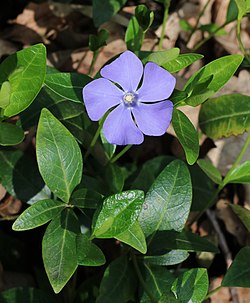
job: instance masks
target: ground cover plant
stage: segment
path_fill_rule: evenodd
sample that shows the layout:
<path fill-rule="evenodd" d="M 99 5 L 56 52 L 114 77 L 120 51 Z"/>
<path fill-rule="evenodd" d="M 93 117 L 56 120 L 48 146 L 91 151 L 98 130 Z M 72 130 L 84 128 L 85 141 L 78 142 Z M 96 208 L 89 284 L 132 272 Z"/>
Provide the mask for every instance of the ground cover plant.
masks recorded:
<path fill-rule="evenodd" d="M 219 24 L 211 20 L 207 24 L 201 20 L 216 1 L 198 1 L 199 12 L 194 15 L 195 4 L 190 0 L 191 10 L 181 1 L 160 0 L 156 1 L 116 1 L 112 0 L 70 1 L 25 1 L 17 6 L 10 1 L 1 23 L 4 37 L 10 37 L 9 31 L 25 7 L 39 15 L 40 8 L 45 9 L 48 20 L 44 23 L 37 17 L 40 30 L 36 29 L 42 39 L 29 33 L 27 41 L 2 56 L 0 66 L 0 181 L 1 185 L 0 224 L 0 303 L 53 302 L 67 303 L 96 302 L 142 302 L 209 302 L 225 289 L 229 292 L 229 298 L 220 297 L 221 302 L 241 302 L 239 288 L 250 288 L 250 210 L 249 205 L 250 162 L 249 157 L 250 101 L 249 82 L 241 89 L 229 90 L 234 81 L 243 81 L 240 75 L 250 66 L 250 56 L 243 31 L 248 21 L 250 0 L 227 0 L 224 20 Z M 231 52 L 225 48 L 216 56 L 207 50 L 229 36 L 228 25 L 234 30 L 236 51 Z M 211 152 L 217 151 L 221 142 L 232 144 L 219 152 L 221 157 L 228 151 L 233 153 L 228 163 L 222 167 Z M 82 19 L 88 23 L 84 45 L 76 34 L 66 30 L 73 23 L 80 32 Z M 77 62 L 73 62 L 74 48 L 64 50 L 67 44 L 85 48 Z M 57 40 L 53 41 L 53 22 L 58 22 Z M 105 48 L 112 44 L 111 56 L 102 58 Z M 119 28 L 123 42 L 112 41 Z M 171 35 L 178 25 L 179 31 L 171 45 Z M 123 49 L 116 50 L 117 43 L 123 43 Z M 178 21 L 174 26 L 170 21 L 175 17 Z M 188 9 L 194 16 L 187 18 Z M 6 47 L 8 40 L 1 42 Z"/>

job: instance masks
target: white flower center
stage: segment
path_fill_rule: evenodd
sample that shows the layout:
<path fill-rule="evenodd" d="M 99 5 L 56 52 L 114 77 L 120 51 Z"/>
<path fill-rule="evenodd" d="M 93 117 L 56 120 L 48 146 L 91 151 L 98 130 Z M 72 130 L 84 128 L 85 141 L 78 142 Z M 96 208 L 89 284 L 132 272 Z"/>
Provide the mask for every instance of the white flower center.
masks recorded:
<path fill-rule="evenodd" d="M 123 97 L 123 101 L 128 105 L 130 105 L 135 101 L 136 97 L 134 93 L 130 92 L 126 93 L 125 94 Z"/>

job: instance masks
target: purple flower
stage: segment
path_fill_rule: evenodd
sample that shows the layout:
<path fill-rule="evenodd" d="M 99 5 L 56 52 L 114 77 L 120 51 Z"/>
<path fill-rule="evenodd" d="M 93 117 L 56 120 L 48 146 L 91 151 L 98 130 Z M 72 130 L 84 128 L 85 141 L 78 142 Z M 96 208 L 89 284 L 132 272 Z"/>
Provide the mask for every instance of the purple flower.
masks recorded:
<path fill-rule="evenodd" d="M 97 121 L 110 109 L 115 107 L 108 115 L 103 126 L 103 131 L 105 136 L 109 143 L 118 145 L 137 144 L 141 144 L 144 138 L 143 134 L 151 136 L 159 136 L 164 134 L 170 123 L 172 117 L 173 105 L 171 101 L 166 100 L 172 93 L 176 82 L 175 78 L 167 71 L 156 64 L 151 62 L 147 63 L 144 69 L 143 75 L 143 65 L 136 55 L 129 51 L 126 51 L 110 64 L 101 69 L 100 73 L 103 78 L 96 79 L 85 86 L 83 90 L 83 97 L 87 112 L 91 120 Z M 142 85 L 138 88 L 142 75 L 143 76 Z M 114 84 L 117 83 L 119 87 Z"/>

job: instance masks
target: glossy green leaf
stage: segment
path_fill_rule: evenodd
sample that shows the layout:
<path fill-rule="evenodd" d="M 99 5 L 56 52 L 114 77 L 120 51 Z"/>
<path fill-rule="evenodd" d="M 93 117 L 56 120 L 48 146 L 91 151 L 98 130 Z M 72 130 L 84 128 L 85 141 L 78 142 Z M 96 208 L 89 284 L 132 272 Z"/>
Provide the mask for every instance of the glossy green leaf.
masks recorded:
<path fill-rule="evenodd" d="M 42 225 L 46 223 L 52 219 L 56 216 L 65 208 L 65 204 L 60 202 L 48 199 L 47 200 L 37 201 L 39 202 L 35 203 L 27 209 L 17 218 L 12 227 L 12 229 L 16 231 L 20 231 L 32 229 Z"/>
<path fill-rule="evenodd" d="M 88 236 L 81 234 L 80 233 L 77 237 L 77 255 L 78 265 L 89 266 L 100 266 L 104 264 L 105 262 L 105 257 L 100 248 L 89 240 Z"/>
<path fill-rule="evenodd" d="M 155 302 L 158 302 L 159 300 L 163 295 L 171 293 L 171 286 L 174 280 L 174 276 L 168 271 L 166 267 L 162 267 L 148 264 L 142 264 L 144 265 L 142 269 L 143 276 L 145 283 L 150 291 L 151 294 L 155 300 Z M 140 303 L 147 303 L 152 302 L 149 298 L 145 291 L 141 298 Z"/>
<path fill-rule="evenodd" d="M 0 83 L 9 82 L 11 90 L 9 97 L 9 104 L 5 107 L 4 114 L 5 116 L 10 117 L 15 115 L 19 113 L 28 107 L 32 102 L 40 90 L 44 81 L 46 69 L 46 50 L 44 44 L 38 44 L 27 48 L 26 48 L 11 55 L 4 60 L 0 66 Z"/>
<path fill-rule="evenodd" d="M 0 153 L 0 179 L 2 184 L 8 192 L 13 196 L 19 199 L 23 202 L 26 202 L 31 204 L 40 200 L 49 199 L 50 197 L 50 191 L 46 186 L 39 172 L 36 161 L 29 157 L 19 150 L 2 150 Z"/>
<path fill-rule="evenodd" d="M 114 15 L 118 12 L 127 1 L 128 0 L 118 0 L 120 1 L 114 0 L 101 0 L 103 1 L 97 0 L 93 0 L 93 19 L 94 23 L 97 28 L 102 24 L 107 21 Z"/>
<path fill-rule="evenodd" d="M 222 57 L 211 62 L 206 65 L 194 74 L 187 82 L 184 89 L 189 95 L 192 95 L 192 91 L 200 84 L 206 82 L 211 76 L 212 78 L 207 87 L 207 92 L 211 91 L 210 96 L 217 91 L 227 83 L 229 79 L 233 76 L 235 72 L 240 65 L 243 59 L 241 55 L 236 54 Z M 194 106 L 198 105 L 196 101 L 186 99 L 186 103 L 189 105 Z M 201 92 L 197 91 L 197 95 Z M 210 97 L 208 93 L 207 98 Z M 205 98 L 201 103 L 205 101 Z"/>
<path fill-rule="evenodd" d="M 56 301 L 52 296 L 45 292 L 39 289 L 33 288 L 23 287 L 20 287 L 16 288 L 11 288 L 0 293 L 0 303 L 51 303 L 55 303 Z"/>
<path fill-rule="evenodd" d="M 171 73 L 174 73 L 179 71 L 182 69 L 187 67 L 196 61 L 202 59 L 203 57 L 204 56 L 199 54 L 193 53 L 189 53 L 187 54 L 182 54 L 180 55 L 176 58 L 174 58 L 168 62 L 164 63 L 162 66 Z"/>
<path fill-rule="evenodd" d="M 92 237 L 103 238 L 110 238 L 115 237 L 125 231 L 134 224 L 140 212 L 144 199 L 144 193 L 139 190 L 130 190 L 110 196 L 104 200 L 102 208 L 98 212 L 96 220 L 93 226 L 93 233 Z"/>
<path fill-rule="evenodd" d="M 238 14 L 238 10 L 237 6 L 235 2 L 235 0 L 230 0 L 227 11 L 226 22 L 229 23 L 237 19 Z"/>
<path fill-rule="evenodd" d="M 182 231 L 181 233 L 172 231 L 161 231 L 156 233 L 154 238 L 150 244 L 148 251 L 148 255 L 159 255 L 164 253 L 169 250 L 177 250 L 196 251 L 200 252 L 203 251 L 209 252 L 218 253 L 218 248 L 213 244 L 209 242 L 206 238 L 198 236 L 199 235 L 186 231 Z"/>
<path fill-rule="evenodd" d="M 0 145 L 5 146 L 9 146 L 16 145 L 22 142 L 24 138 L 24 134 L 23 130 L 19 127 L 17 125 L 4 122 L 0 122 Z"/>
<path fill-rule="evenodd" d="M 143 30 L 145 32 L 147 31 L 152 24 L 154 19 L 154 12 L 149 10 L 146 5 L 142 4 L 141 4 L 137 6 L 136 5 L 135 12 L 135 16 L 140 26 Z"/>
<path fill-rule="evenodd" d="M 250 97 L 238 94 L 231 94 L 229 95 L 225 95 L 209 100 L 202 106 L 199 117 L 199 124 L 202 131 L 208 136 L 214 139 L 220 138 L 224 136 L 227 137 L 233 135 L 238 135 L 250 129 Z"/>
<path fill-rule="evenodd" d="M 237 216 L 238 216 L 244 225 L 247 229 L 250 234 L 250 211 L 247 209 L 235 204 L 229 204 L 229 205 Z"/>
<path fill-rule="evenodd" d="M 145 235 L 150 237 L 149 242 L 150 242 L 157 230 L 173 230 L 180 231 L 183 229 L 188 216 L 192 198 L 192 191 L 191 180 L 188 169 L 184 162 L 178 160 L 174 160 L 166 167 L 156 179 L 147 193 L 143 207 L 139 217 L 139 222 Z"/>
<path fill-rule="evenodd" d="M 144 260 L 144 262 L 155 265 L 163 266 L 167 266 L 174 265 L 181 263 L 189 257 L 189 253 L 187 251 L 179 250 L 173 250 L 171 251 L 166 253 L 162 255 L 148 256 L 148 255 L 143 258 Z"/>
<path fill-rule="evenodd" d="M 63 73 L 59 72 L 61 73 L 51 73 L 46 75 L 45 81 L 45 85 L 54 92 L 63 98 L 71 101 L 81 103 L 83 102 L 82 91 L 83 87 L 91 81 L 91 78 L 86 75 L 75 73 Z"/>
<path fill-rule="evenodd" d="M 54 218 L 48 226 L 44 235 L 42 243 L 42 250 L 43 258 L 45 269 L 52 287 L 55 293 L 59 293 L 71 277 L 75 271 L 77 267 L 76 237 L 79 232 L 79 227 L 77 218 L 71 209 L 66 209 L 58 216 Z"/>
<path fill-rule="evenodd" d="M 99 294 L 97 298 L 96 303 L 108 303 L 112 302 L 127 303 L 130 299 L 134 299 L 134 295 L 136 286 L 136 276 L 131 264 L 130 263 L 127 258 L 127 256 L 122 256 L 112 262 L 105 271 L 103 278 L 101 282 Z"/>
<path fill-rule="evenodd" d="M 250 253 L 250 247 L 245 247 L 240 250 L 240 251 L 236 256 L 233 262 L 226 273 L 223 280 L 221 285 L 224 287 L 250 287 L 250 269 L 249 265 Z"/>
<path fill-rule="evenodd" d="M 96 34 L 98 35 L 89 35 L 89 49 L 94 52 L 95 52 L 99 49 L 107 45 L 107 40 L 109 36 L 109 32 L 104 29 L 102 29 Z"/>
<path fill-rule="evenodd" d="M 37 132 L 37 159 L 40 172 L 45 182 L 52 192 L 65 202 L 68 202 L 71 194 L 75 187 L 80 183 L 82 176 L 82 158 L 80 149 L 74 137 L 47 109 L 42 109 Z"/>
<path fill-rule="evenodd" d="M 176 279 L 173 284 L 171 289 L 175 295 L 175 297 L 183 303 L 192 303 L 203 302 L 207 294 L 209 284 L 207 270 L 204 268 L 195 268 L 185 272 Z"/>
<path fill-rule="evenodd" d="M 84 188 L 82 189 L 76 190 L 72 195 L 70 199 L 70 203 L 77 207 L 82 208 L 86 208 L 95 209 L 101 204 L 102 200 L 102 195 L 94 191 Z"/>
<path fill-rule="evenodd" d="M 220 184 L 222 180 L 222 177 L 220 171 L 214 166 L 213 165 L 209 160 L 199 159 L 197 162 L 197 163 L 204 173 L 213 181 L 218 184 Z"/>
<path fill-rule="evenodd" d="M 199 141 L 198 134 L 195 128 L 192 123 L 184 113 L 176 109 L 173 110 L 172 124 L 177 137 L 183 148 L 185 152 L 186 157 L 188 164 L 192 165 L 193 164 L 195 163 L 199 155 Z"/>
<path fill-rule="evenodd" d="M 151 52 L 147 58 L 147 62 L 150 61 L 162 66 L 166 66 L 164 65 L 168 63 L 166 62 L 170 62 L 173 60 L 177 58 L 180 52 L 180 49 L 178 48 L 172 48 L 172 49 L 161 51 Z"/>
<path fill-rule="evenodd" d="M 126 31 L 125 37 L 125 41 L 128 49 L 132 51 L 139 51 L 141 48 L 143 42 L 144 36 L 143 30 L 141 28 L 135 16 L 134 16 L 130 19 L 128 27 Z"/>
<path fill-rule="evenodd" d="M 223 181 L 223 184 L 232 183 L 250 183 L 250 160 L 249 160 L 245 162 L 236 167 L 230 172 L 228 173 Z"/>
<path fill-rule="evenodd" d="M 135 223 L 126 230 L 120 234 L 115 237 L 118 240 L 122 242 L 127 244 L 142 253 L 145 254 L 147 250 L 146 239 L 145 241 L 145 236 L 138 222 L 136 220 Z"/>

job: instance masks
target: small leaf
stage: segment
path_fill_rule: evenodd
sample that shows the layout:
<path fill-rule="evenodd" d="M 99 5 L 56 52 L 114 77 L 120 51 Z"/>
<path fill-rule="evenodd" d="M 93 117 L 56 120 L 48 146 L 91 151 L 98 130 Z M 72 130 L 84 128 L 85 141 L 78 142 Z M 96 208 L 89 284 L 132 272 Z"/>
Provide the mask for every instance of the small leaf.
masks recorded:
<path fill-rule="evenodd" d="M 171 73 L 173 73 L 177 72 L 186 67 L 187 67 L 196 61 L 202 59 L 203 57 L 203 55 L 198 54 L 194 53 L 190 53 L 188 54 L 180 54 L 177 58 L 173 58 L 173 59 L 167 62 L 162 65 L 165 69 Z"/>
<path fill-rule="evenodd" d="M 115 237 L 125 231 L 134 224 L 140 212 L 142 204 L 144 200 L 144 193 L 139 190 L 130 190 L 110 196 L 104 200 L 102 208 L 99 212 L 93 227 L 93 233 L 92 237 L 103 238 L 110 238 Z"/>
<path fill-rule="evenodd" d="M 71 194 L 75 187 L 80 183 L 82 175 L 82 158 L 80 149 L 74 137 L 47 109 L 42 109 L 37 132 L 37 159 L 40 172 L 45 182 L 51 190 L 56 195 L 65 202 L 68 202 Z"/>
<path fill-rule="evenodd" d="M 162 266 L 166 266 L 175 265 L 181 263 L 189 257 L 189 253 L 187 251 L 179 250 L 173 250 L 163 255 L 148 256 L 144 256 L 144 262 L 155 265 Z"/>
<path fill-rule="evenodd" d="M 143 30 L 145 32 L 147 31 L 152 24 L 154 19 L 154 12 L 149 10 L 146 5 L 142 4 L 137 6 L 136 7 L 135 12 L 135 16 L 140 26 Z"/>
<path fill-rule="evenodd" d="M 78 265 L 89 266 L 100 266 L 104 264 L 105 262 L 105 257 L 100 248 L 90 241 L 88 237 L 86 235 L 80 234 L 77 237 L 77 255 Z"/>
<path fill-rule="evenodd" d="M 223 181 L 223 184 L 232 183 L 250 183 L 250 160 L 248 160 L 235 168 L 230 172 L 228 173 Z"/>
<path fill-rule="evenodd" d="M 246 0 L 235 0 L 235 2 L 238 8 L 238 20 L 240 21 L 246 13 L 247 11 L 247 7 Z"/>
<path fill-rule="evenodd" d="M 135 16 L 134 16 L 130 19 L 128 27 L 126 31 L 125 37 L 125 41 L 128 49 L 134 52 L 140 50 L 143 42 L 144 36 L 143 30 L 141 29 L 139 24 Z"/>
<path fill-rule="evenodd" d="M 112 262 L 105 271 L 103 278 L 101 282 L 99 294 L 97 298 L 96 303 L 108 303 L 112 302 L 127 303 L 130 299 L 133 300 L 136 286 L 135 274 L 132 267 L 130 263 L 127 259 L 127 256 L 122 256 Z"/>
<path fill-rule="evenodd" d="M 202 131 L 208 136 L 214 139 L 218 139 L 224 136 L 227 137 L 233 135 L 238 135 L 250 129 L 250 97 L 238 94 L 232 94 L 228 95 L 223 95 L 219 97 L 208 100 L 201 108 L 199 118 L 199 124 Z"/>
<path fill-rule="evenodd" d="M 24 138 L 24 134 L 23 130 L 19 127 L 13 124 L 8 123 L 4 122 L 0 122 L 0 145 L 5 146 L 9 146 L 16 145 L 22 142 Z"/>
<path fill-rule="evenodd" d="M 236 256 L 233 262 L 226 273 L 221 285 L 224 287 L 250 287 L 250 269 L 249 265 L 250 253 L 250 247 L 245 247 L 240 250 L 240 251 Z"/>
<path fill-rule="evenodd" d="M 213 181 L 218 184 L 220 184 L 222 180 L 222 177 L 219 170 L 214 166 L 213 165 L 209 160 L 199 159 L 197 162 L 197 163 L 204 173 Z"/>
<path fill-rule="evenodd" d="M 65 208 L 65 204 L 60 202 L 48 199 L 47 200 L 43 200 L 36 203 L 31 206 L 22 213 L 17 219 L 14 223 L 12 227 L 14 231 L 20 231 L 32 229 L 42 225 L 46 223 L 58 215 Z"/>
<path fill-rule="evenodd" d="M 83 102 L 82 91 L 83 87 L 91 81 L 91 78 L 86 75 L 75 73 L 63 73 L 59 72 L 61 73 L 50 73 L 46 75 L 45 81 L 45 85 L 55 93 L 63 98 L 74 102 L 81 103 Z"/>
<path fill-rule="evenodd" d="M 98 35 L 89 35 L 89 47 L 91 51 L 95 52 L 99 49 L 106 45 L 107 45 L 107 40 L 109 36 L 109 32 L 104 29 L 102 29 L 96 34 Z"/>
<path fill-rule="evenodd" d="M 237 216 L 238 216 L 244 225 L 247 229 L 250 234 L 250 211 L 247 209 L 235 204 L 229 204 L 229 205 Z"/>
<path fill-rule="evenodd" d="M 147 62 L 153 62 L 159 65 L 163 66 L 169 62 L 170 62 L 178 57 L 180 50 L 179 48 L 173 48 L 171 49 L 162 51 L 152 52 L 151 52 L 147 58 Z"/>
<path fill-rule="evenodd" d="M 111 159 L 113 156 L 116 150 L 116 145 L 114 144 L 110 144 L 107 140 L 103 133 L 103 129 L 100 134 L 100 136 L 105 152 L 108 157 L 108 159 Z"/>
<path fill-rule="evenodd" d="M 137 250 L 142 253 L 145 254 L 147 250 L 146 239 L 145 241 L 145 236 L 138 222 L 136 220 L 135 223 L 122 233 L 118 235 L 115 237 L 116 239 L 129 245 Z"/>
<path fill-rule="evenodd" d="M 42 44 L 38 44 L 27 48 L 26 48 L 13 54 L 8 57 L 1 63 L 0 68 L 0 84 L 8 81 L 11 89 L 9 97 L 9 104 L 5 108 L 4 112 L 4 116 L 9 117 L 13 116 L 19 113 L 28 107 L 33 101 L 40 90 L 42 86 L 44 80 L 46 69 L 46 47 Z"/>
<path fill-rule="evenodd" d="M 59 293 L 71 277 L 75 271 L 77 267 L 76 237 L 79 232 L 79 228 L 78 221 L 75 215 L 72 210 L 66 209 L 58 216 L 54 218 L 48 226 L 44 235 L 42 243 L 42 248 L 43 258 L 45 269 L 51 284 L 55 293 Z"/>
<path fill-rule="evenodd" d="M 112 193 L 122 192 L 124 186 L 125 178 L 126 177 L 124 168 L 119 166 L 115 164 L 109 163 L 105 168 L 105 180 L 111 192 Z"/>
<path fill-rule="evenodd" d="M 72 194 L 72 195 L 70 199 L 70 203 L 77 207 L 82 208 L 96 209 L 101 203 L 102 201 L 102 195 L 94 191 L 89 190 L 85 188 L 77 190 Z"/>
<path fill-rule="evenodd" d="M 175 295 L 175 297 L 183 303 L 193 303 L 202 302 L 205 298 L 208 291 L 208 279 L 207 270 L 204 268 L 195 268 L 185 272 L 176 279 L 173 284 L 171 289 Z"/>
<path fill-rule="evenodd" d="M 182 30 L 187 32 L 193 30 L 193 26 L 186 20 L 185 19 L 181 19 L 179 23 Z"/>
<path fill-rule="evenodd" d="M 235 0 L 230 0 L 227 11 L 226 22 L 229 23 L 237 19 L 238 14 L 238 10 L 237 6 L 235 2 Z"/>
<path fill-rule="evenodd" d="M 192 165 L 193 164 L 195 163 L 199 155 L 199 140 L 197 132 L 193 125 L 186 115 L 182 112 L 174 108 L 172 120 L 173 127 L 178 139 L 180 142 L 185 152 L 186 157 L 188 164 Z"/>
<path fill-rule="evenodd" d="M 205 24 L 200 26 L 199 29 L 200 30 L 203 32 L 207 32 L 211 34 L 215 34 L 217 36 L 222 36 L 227 34 L 225 30 L 218 25 L 214 23 L 209 23 L 211 24 Z"/>
<path fill-rule="evenodd" d="M 172 230 L 181 231 L 184 227 L 188 216 L 192 198 L 192 192 L 191 179 L 186 165 L 181 160 L 174 160 L 166 167 L 156 179 L 147 193 L 143 207 L 139 217 L 139 222 L 146 236 L 150 236 L 149 243 L 152 239 L 156 231 L 161 230 Z"/>

